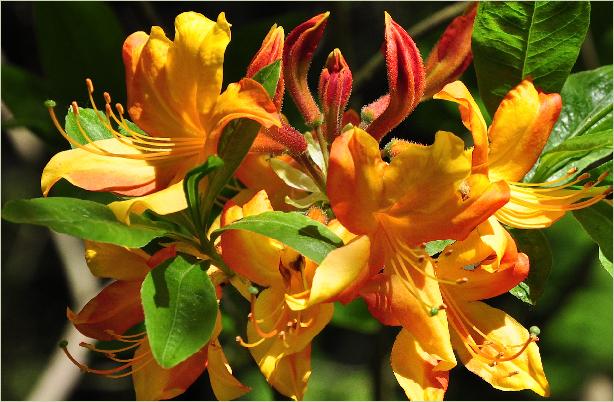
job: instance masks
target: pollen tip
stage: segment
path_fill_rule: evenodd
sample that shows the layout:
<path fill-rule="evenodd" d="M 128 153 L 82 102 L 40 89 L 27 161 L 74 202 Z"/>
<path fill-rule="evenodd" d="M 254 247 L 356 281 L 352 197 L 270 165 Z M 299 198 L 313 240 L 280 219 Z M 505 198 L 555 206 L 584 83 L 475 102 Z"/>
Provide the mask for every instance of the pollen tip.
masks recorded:
<path fill-rule="evenodd" d="M 570 175 L 575 174 L 578 170 L 578 168 L 574 166 L 575 167 L 571 167 L 567 172 L 567 175 Z"/>
<path fill-rule="evenodd" d="M 604 180 L 609 176 L 609 172 L 608 171 L 604 171 L 606 172 L 601 173 L 599 177 L 598 178 L 598 182 L 600 182 Z"/>
<path fill-rule="evenodd" d="M 242 339 L 241 336 L 236 336 L 235 339 L 235 341 L 240 343 Z"/>
<path fill-rule="evenodd" d="M 66 348 L 68 345 L 68 341 L 66 340 L 61 340 L 58 344 L 59 347 L 62 348 Z"/>
<path fill-rule="evenodd" d="M 106 103 L 109 104 L 111 103 L 111 97 L 109 93 L 108 92 L 104 92 L 103 95 L 104 98 Z"/>
<path fill-rule="evenodd" d="M 458 284 L 463 284 L 468 282 L 468 278 L 467 277 L 463 277 L 456 280 L 457 285 Z"/>
<path fill-rule="evenodd" d="M 90 78 L 86 78 L 86 85 L 89 93 L 93 93 L 94 91 L 94 87 L 91 79 Z"/>
<path fill-rule="evenodd" d="M 584 180 L 590 177 L 590 174 L 588 173 L 584 173 L 580 175 L 577 179 L 577 180 L 582 181 L 580 180 Z"/>
<path fill-rule="evenodd" d="M 53 100 L 49 99 L 44 101 L 44 106 L 47 108 L 52 108 L 56 107 L 56 102 Z"/>
<path fill-rule="evenodd" d="M 116 109 L 120 115 L 123 115 L 124 113 L 124 109 L 121 103 L 116 103 L 115 108 L 116 106 Z"/>
<path fill-rule="evenodd" d="M 76 101 L 73 101 L 71 104 L 71 109 L 73 113 L 77 116 L 79 115 L 79 109 L 78 105 Z"/>

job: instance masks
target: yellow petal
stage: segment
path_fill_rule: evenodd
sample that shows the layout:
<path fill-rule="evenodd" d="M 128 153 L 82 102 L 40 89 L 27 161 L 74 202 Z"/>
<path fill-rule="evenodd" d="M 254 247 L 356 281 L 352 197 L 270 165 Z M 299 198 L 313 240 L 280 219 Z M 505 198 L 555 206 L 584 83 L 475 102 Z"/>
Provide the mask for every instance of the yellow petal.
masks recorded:
<path fill-rule="evenodd" d="M 275 369 L 267 379 L 267 382 L 275 388 L 280 393 L 295 400 L 302 400 L 307 388 L 307 383 L 311 373 L 311 344 L 300 351 L 283 357 L 279 361 Z"/>
<path fill-rule="evenodd" d="M 499 106 L 494 116 L 493 121 L 488 133 L 491 140 L 489 159 L 489 174 L 492 180 L 521 181 L 537 160 L 548 139 L 553 126 L 557 120 L 562 107 L 560 94 L 546 94 L 538 92 L 529 80 L 524 80 L 507 94 Z"/>
<path fill-rule="evenodd" d="M 114 138 L 98 141 L 83 148 L 78 148 L 61 152 L 55 155 L 44 168 L 41 180 L 42 194 L 47 195 L 53 185 L 63 178 L 78 187 L 93 191 L 107 191 L 125 195 L 143 195 L 166 187 L 176 174 L 181 164 L 175 164 L 163 159 L 152 161 L 125 158 L 113 156 L 105 156 L 93 153 L 100 149 L 110 153 L 136 155 L 141 153 L 136 149 Z M 88 152 L 88 148 L 94 152 Z"/>
<path fill-rule="evenodd" d="M 232 369 L 228 363 L 222 348 L 217 338 L 214 338 L 210 343 L 208 347 L 208 361 L 207 368 L 212 388 L 216 398 L 219 400 L 233 400 L 252 390 L 238 381 L 232 374 Z"/>
<path fill-rule="evenodd" d="M 549 385 L 544 372 L 537 344 L 533 342 L 517 357 L 508 361 L 501 361 L 492 366 L 487 362 L 479 358 L 472 356 L 458 334 L 453 331 L 452 340 L 456 351 L 461 359 L 468 369 L 481 377 L 495 388 L 508 391 L 515 391 L 529 388 L 541 396 L 549 396 Z M 503 311 L 493 308 L 481 302 L 464 302 L 458 301 L 458 305 L 467 319 L 491 340 L 506 345 L 523 345 L 529 337 L 529 332 L 521 325 Z M 489 346 L 482 349 L 493 355 L 498 353 Z M 508 353 L 512 354 L 518 352 L 521 347 L 510 347 Z"/>
<path fill-rule="evenodd" d="M 152 358 L 149 344 L 146 338 L 135 353 L 135 358 L 139 362 L 143 362 L 150 361 L 146 365 L 132 374 L 132 377 L 137 400 L 162 400 L 171 399 L 183 393 L 203 372 L 207 366 L 207 347 L 205 346 L 198 352 L 180 364 L 170 369 L 163 368 Z M 140 357 L 148 353 L 150 356 Z M 137 369 L 139 365 L 137 362 Z"/>
<path fill-rule="evenodd" d="M 286 294 L 286 300 L 291 309 L 301 310 L 322 302 L 332 299 L 361 281 L 369 272 L 368 267 L 370 244 L 370 239 L 366 236 L 360 236 L 345 246 L 334 250 L 329 253 L 321 264 L 316 268 L 309 297 L 302 303 Z"/>
<path fill-rule="evenodd" d="M 129 217 L 131 213 L 140 214 L 147 210 L 151 210 L 157 214 L 164 215 L 180 211 L 187 208 L 187 204 L 184 193 L 183 180 L 178 183 L 174 184 L 166 189 L 144 196 L 131 199 L 124 201 L 117 201 L 108 205 L 115 215 L 118 220 L 129 223 Z"/>
<path fill-rule="evenodd" d="M 88 266 L 93 275 L 99 277 L 126 281 L 137 280 L 142 280 L 150 269 L 146 263 L 150 257 L 147 253 L 139 249 L 131 249 L 106 243 L 102 243 L 85 240 L 85 258 Z"/>
<path fill-rule="evenodd" d="M 442 99 L 458 103 L 463 123 L 471 132 L 473 137 L 474 145 L 472 156 L 472 173 L 488 173 L 488 141 L 486 124 L 477 104 L 464 84 L 460 81 L 456 81 L 446 85 L 440 92 L 432 96 L 435 99 Z"/>
<path fill-rule="evenodd" d="M 414 401 L 427 400 L 443 400 L 444 395 L 448 385 L 448 371 L 435 371 L 434 369 L 437 364 L 437 360 L 422 349 L 420 345 L 407 329 L 402 329 L 398 335 L 394 343 L 391 354 L 391 363 L 394 374 L 409 399 Z"/>

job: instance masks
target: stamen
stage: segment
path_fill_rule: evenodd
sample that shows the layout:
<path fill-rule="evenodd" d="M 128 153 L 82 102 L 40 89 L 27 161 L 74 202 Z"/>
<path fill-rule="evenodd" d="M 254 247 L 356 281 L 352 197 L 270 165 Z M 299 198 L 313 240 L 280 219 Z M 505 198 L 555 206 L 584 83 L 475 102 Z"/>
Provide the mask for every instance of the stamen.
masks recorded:
<path fill-rule="evenodd" d="M 241 336 L 238 336 L 234 339 L 242 346 L 248 348 L 252 348 L 257 346 L 261 344 L 267 339 L 270 339 L 268 338 L 262 338 L 257 341 L 253 343 L 247 343 L 243 340 Z"/>

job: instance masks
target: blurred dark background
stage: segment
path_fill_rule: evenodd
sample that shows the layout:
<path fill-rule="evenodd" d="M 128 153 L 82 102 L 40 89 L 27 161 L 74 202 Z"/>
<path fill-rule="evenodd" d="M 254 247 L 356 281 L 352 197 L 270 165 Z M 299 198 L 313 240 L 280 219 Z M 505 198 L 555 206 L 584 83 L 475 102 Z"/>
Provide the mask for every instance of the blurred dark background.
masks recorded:
<path fill-rule="evenodd" d="M 385 10 L 412 34 L 425 58 L 459 5 L 451 2 L 333 2 L 262 2 L 194 3 L 190 2 L 26 3 L 4 1 L 1 5 L 2 28 L 2 205 L 9 199 L 40 197 L 40 172 L 53 153 L 68 147 L 52 126 L 42 102 L 50 97 L 58 102 L 58 111 L 75 99 L 84 106 L 88 101 L 84 78 L 92 78 L 98 94 L 107 89 L 117 101 L 125 102 L 121 45 L 127 34 L 159 25 L 172 38 L 174 16 L 184 11 L 197 11 L 213 19 L 223 10 L 232 25 L 232 40 L 226 52 L 224 71 L 226 84 L 238 80 L 273 22 L 285 27 L 286 34 L 299 23 L 326 10 L 331 11 L 326 34 L 314 58 L 310 79 L 314 89 L 327 53 L 340 47 L 357 80 L 349 105 L 357 110 L 386 92 L 387 82 L 382 63 L 369 70 L 363 68 L 381 48 Z M 129 379 L 115 380 L 80 374 L 78 369 L 57 356 L 57 341 L 67 337 L 65 307 L 78 309 L 94 295 L 99 284 L 91 278 L 85 266 L 79 241 L 50 233 L 47 229 L 2 222 L 2 399 L 132 400 L 134 396 Z M 542 330 L 540 350 L 554 400 L 612 399 L 612 278 L 599 266 L 596 247 L 570 215 L 546 231 L 553 247 L 554 263 L 548 287 L 536 306 L 531 307 L 506 294 L 489 303 L 506 310 L 525 326 L 538 325 Z M 335 400 L 406 399 L 389 366 L 389 353 L 398 328 L 384 328 L 370 318 L 360 301 L 336 310 L 334 321 L 314 340 L 312 371 L 306 399 Z M 229 288 L 222 303 L 226 316 L 221 340 L 236 376 L 254 389 L 242 399 L 272 399 L 281 397 L 270 390 L 248 352 L 237 346 L 233 338 L 244 330 L 247 305 Z M 392 135 L 424 143 L 431 143 L 435 131 L 442 129 L 464 134 L 456 108 L 449 103 L 432 101 L 420 105 L 410 118 L 394 131 Z M 612 2 L 593 2 L 590 31 L 573 71 L 581 71 L 612 63 Z M 460 365 L 451 372 L 447 400 L 519 400 L 540 398 L 531 392 L 499 392 Z M 213 399 L 206 373 L 179 400 Z M 470 66 L 462 78 L 477 98 L 475 74 Z M 297 125 L 298 117 L 290 99 L 285 99 L 283 112 Z M 105 359 L 90 355 L 91 366 L 102 367 Z M 423 20 L 437 20 L 439 15 L 443 20 L 424 30 Z"/>

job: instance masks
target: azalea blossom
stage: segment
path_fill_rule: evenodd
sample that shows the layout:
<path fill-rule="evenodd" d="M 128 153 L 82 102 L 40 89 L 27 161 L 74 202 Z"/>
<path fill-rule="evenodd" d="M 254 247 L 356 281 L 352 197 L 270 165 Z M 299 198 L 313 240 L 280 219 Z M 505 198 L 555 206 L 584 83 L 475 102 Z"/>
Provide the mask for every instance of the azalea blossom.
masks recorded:
<path fill-rule="evenodd" d="M 607 173 L 602 174 L 596 181 L 585 183 L 580 190 L 571 188 L 587 179 L 589 175 L 581 175 L 570 181 L 569 180 L 577 171 L 573 169 L 559 179 L 543 183 L 523 183 L 522 179 L 537 161 L 548 139 L 561 110 L 561 99 L 559 94 L 545 94 L 535 88 L 530 80 L 524 80 L 505 96 L 494 115 L 492 123 L 488 129 L 477 105 L 469 92 L 462 82 L 457 81 L 447 85 L 433 97 L 458 103 L 464 125 L 471 130 L 474 139 L 473 158 L 473 171 L 486 173 L 491 181 L 505 181 L 510 187 L 510 201 L 494 214 L 500 222 L 512 227 L 526 229 L 547 227 L 562 217 L 566 212 L 588 207 L 604 199 L 611 191 L 611 187 L 598 187 L 599 183 L 605 179 Z"/>
<path fill-rule="evenodd" d="M 113 111 L 110 94 L 105 93 L 106 126 L 113 135 L 110 139 L 92 141 L 79 123 L 77 104 L 73 103 L 72 111 L 76 113 L 79 130 L 88 143 L 84 145 L 71 138 L 62 128 L 50 107 L 50 112 L 56 127 L 75 148 L 55 155 L 45 167 L 41 181 L 43 193 L 47 194 L 51 187 L 62 178 L 81 188 L 93 191 L 108 191 L 135 198 L 110 204 L 111 208 L 120 220 L 127 220 L 130 213 L 140 213 L 148 208 L 160 214 L 168 214 L 186 208 L 182 180 L 187 171 L 200 164 L 217 151 L 217 143 L 223 129 L 230 121 L 240 118 L 252 119 L 266 127 L 280 124 L 277 109 L 262 86 L 252 79 L 243 79 L 239 82 L 231 84 L 221 93 L 224 53 L 230 39 L 230 25 L 222 12 L 215 22 L 196 12 L 185 12 L 176 17 L 174 41 L 169 40 L 160 27 L 153 26 L 149 35 L 144 32 L 135 32 L 124 41 L 123 52 L 128 97 L 127 110 L 131 118 L 147 135 L 126 124 L 124 109 L 119 103 Z M 92 106 L 97 110 L 92 94 L 94 90 L 91 80 L 86 80 Z M 112 122 L 120 126 L 127 134 L 120 133 L 112 127 Z"/>
<path fill-rule="evenodd" d="M 156 266 L 175 255 L 175 247 L 165 248 L 151 256 L 139 249 L 129 249 L 105 243 L 86 242 L 86 260 L 91 271 L 96 277 L 115 279 L 86 304 L 80 312 L 75 313 L 68 308 L 67 315 L 78 331 L 87 336 L 102 341 L 119 341 L 125 346 L 115 349 L 101 349 L 91 344 L 81 343 L 80 346 L 102 354 L 119 365 L 114 368 L 101 370 L 88 367 L 76 361 L 68 351 L 67 345 L 62 345 L 68 357 L 83 371 L 113 378 L 132 376 L 136 396 L 138 400 L 156 400 L 173 398 L 181 394 L 207 369 L 212 388 L 218 400 L 228 400 L 237 398 L 250 390 L 233 376 L 218 339 L 221 329 L 221 315 L 219 311 L 215 327 L 210 341 L 199 351 L 174 367 L 169 369 L 161 367 L 153 357 L 149 344 L 146 331 L 135 333 L 125 333 L 145 320 L 141 301 L 141 285 L 147 273 Z M 133 357 L 126 359 L 118 357 L 119 353 L 134 351 Z M 217 268 L 211 267 L 210 275 L 215 277 Z M 218 287 L 218 297 L 222 294 Z"/>

